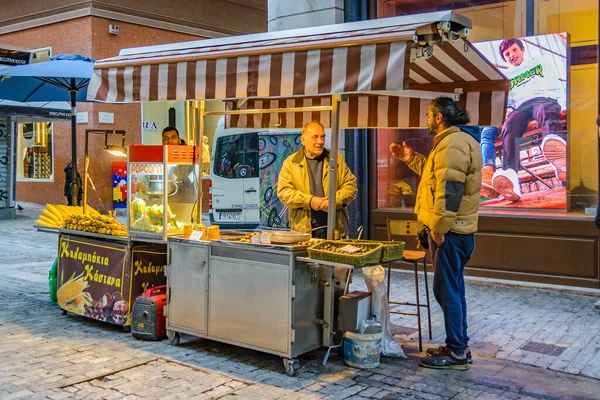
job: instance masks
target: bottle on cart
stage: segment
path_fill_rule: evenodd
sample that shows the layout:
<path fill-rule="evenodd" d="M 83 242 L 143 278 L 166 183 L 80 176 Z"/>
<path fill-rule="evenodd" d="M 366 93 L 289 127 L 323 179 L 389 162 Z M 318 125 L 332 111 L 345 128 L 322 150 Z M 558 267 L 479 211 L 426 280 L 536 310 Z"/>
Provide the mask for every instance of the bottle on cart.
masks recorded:
<path fill-rule="evenodd" d="M 377 318 L 375 314 L 373 314 L 370 319 L 369 319 L 362 321 L 359 331 L 360 334 L 373 334 L 382 332 L 382 327 L 381 323 L 377 320 Z"/>

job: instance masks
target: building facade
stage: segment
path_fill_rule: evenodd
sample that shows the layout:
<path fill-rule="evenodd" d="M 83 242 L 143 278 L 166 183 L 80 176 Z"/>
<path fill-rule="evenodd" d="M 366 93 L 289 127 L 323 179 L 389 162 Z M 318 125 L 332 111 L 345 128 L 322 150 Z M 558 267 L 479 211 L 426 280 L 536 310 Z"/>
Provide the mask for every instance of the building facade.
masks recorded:
<path fill-rule="evenodd" d="M 114 56 L 123 48 L 135 47 L 265 31 L 267 26 L 266 0 L 227 0 L 206 2 L 166 1 L 151 0 L 142 2 L 130 0 L 94 1 L 53 0 L 49 2 L 12 3 L 5 5 L 0 21 L 0 42 L 19 48 L 51 48 L 52 54 L 71 53 L 81 54 L 97 59 Z M 16 139 L 16 197 L 18 201 L 41 203 L 66 203 L 63 190 L 66 175 L 63 171 L 71 154 L 70 122 L 55 122 L 48 127 L 18 124 L 14 127 Z M 126 145 L 142 142 L 142 113 L 140 104 L 115 105 L 79 103 L 77 109 L 80 119 L 77 125 L 77 155 L 79 172 L 83 175 L 84 140 L 86 129 L 126 130 Z M 103 151 L 104 139 L 90 135 L 90 175 L 97 190 L 89 190 L 88 201 L 93 207 L 113 208 L 112 165 L 114 159 Z M 33 176 L 30 172 L 32 166 L 29 142 L 34 135 L 43 136 L 47 145 L 44 151 L 37 147 L 34 152 L 38 159 L 44 158 L 44 176 Z"/>

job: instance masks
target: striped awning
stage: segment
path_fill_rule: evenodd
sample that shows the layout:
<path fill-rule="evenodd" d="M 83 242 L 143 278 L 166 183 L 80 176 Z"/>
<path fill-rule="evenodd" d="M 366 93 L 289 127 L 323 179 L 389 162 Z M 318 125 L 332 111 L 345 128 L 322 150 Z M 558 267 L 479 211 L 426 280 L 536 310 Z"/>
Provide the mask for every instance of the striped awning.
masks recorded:
<path fill-rule="evenodd" d="M 432 96 L 427 98 L 405 97 L 385 95 L 366 95 L 359 94 L 348 96 L 347 100 L 340 103 L 340 129 L 357 128 L 426 128 L 427 112 Z M 241 115 L 226 115 L 225 127 L 248 128 L 265 128 L 298 129 L 310 121 L 317 120 L 326 128 L 331 128 L 331 119 L 329 111 L 312 111 L 307 112 L 277 112 L 261 114 Z M 459 107 L 467 110 L 471 117 L 471 123 L 484 126 L 502 125 L 507 99 L 507 91 L 494 91 L 492 92 L 468 92 L 461 95 L 458 103 Z M 238 105 L 236 101 L 226 101 L 226 107 L 229 111 L 235 109 L 242 110 L 324 106 L 331 106 L 331 96 L 321 96 L 320 97 L 265 99 L 250 99 Z"/>
<path fill-rule="evenodd" d="M 407 110 L 415 110 L 417 101 L 409 97 L 424 97 L 421 91 L 452 94 L 459 90 L 466 94 L 460 100 L 475 107 L 479 119 L 492 122 L 503 119 L 504 110 L 495 108 L 499 103 L 500 93 L 508 91 L 508 81 L 465 40 L 441 43 L 440 38 L 449 30 L 456 32 L 471 25 L 468 19 L 452 12 L 438 12 L 412 16 L 398 17 L 263 34 L 249 35 L 123 50 L 118 57 L 97 61 L 88 90 L 88 100 L 113 103 L 156 101 L 221 99 L 226 101 L 247 100 L 246 105 L 276 101 L 280 104 L 292 101 L 304 104 L 325 102 L 333 94 L 348 94 L 350 101 L 341 105 L 341 113 L 347 112 L 347 127 L 414 126 L 421 117 L 412 115 L 407 119 L 403 118 Z M 427 41 L 435 41 L 432 58 L 411 60 L 412 50 L 422 38 Z M 232 126 L 247 126 L 248 120 L 257 121 L 258 116 L 231 117 Z M 278 113 L 273 116 L 260 116 L 261 123 L 278 123 L 282 116 Z M 286 128 L 292 121 L 304 121 L 306 113 L 299 113 L 300 117 L 286 118 Z M 399 117 L 391 115 L 400 110 Z"/>

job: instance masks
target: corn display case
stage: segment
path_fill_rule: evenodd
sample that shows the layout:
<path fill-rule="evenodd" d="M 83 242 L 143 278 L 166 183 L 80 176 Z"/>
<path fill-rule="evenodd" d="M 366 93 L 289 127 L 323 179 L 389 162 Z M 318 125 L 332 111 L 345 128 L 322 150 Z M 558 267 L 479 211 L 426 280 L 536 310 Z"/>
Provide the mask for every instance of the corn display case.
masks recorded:
<path fill-rule="evenodd" d="M 199 159 L 199 148 L 194 146 L 155 146 L 133 145 L 129 147 L 128 164 L 128 208 L 129 212 L 128 221 L 128 231 L 131 237 L 159 239 L 166 240 L 169 235 L 182 235 L 184 226 L 192 223 L 195 212 L 197 193 L 197 183 L 200 176 Z"/>

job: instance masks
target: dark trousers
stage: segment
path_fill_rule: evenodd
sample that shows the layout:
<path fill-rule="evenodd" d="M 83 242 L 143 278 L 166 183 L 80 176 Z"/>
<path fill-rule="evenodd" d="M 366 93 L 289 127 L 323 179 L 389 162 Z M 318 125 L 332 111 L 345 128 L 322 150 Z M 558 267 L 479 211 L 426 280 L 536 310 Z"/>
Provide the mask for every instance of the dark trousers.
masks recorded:
<path fill-rule="evenodd" d="M 434 273 L 433 291 L 436 300 L 442 309 L 446 334 L 446 345 L 456 353 L 460 355 L 468 345 L 469 339 L 467 332 L 468 327 L 467 320 L 467 309 L 464 278 L 464 269 L 474 250 L 474 234 L 465 235 L 449 232 L 445 236 L 445 242 L 439 247 L 429 236 L 429 243 L 433 259 Z"/>
<path fill-rule="evenodd" d="M 69 206 L 73 206 L 73 197 L 71 196 L 66 196 L 67 200 L 67 205 Z M 82 197 L 80 196 L 78 196 L 77 201 L 77 206 L 81 205 L 82 201 Z"/>
<path fill-rule="evenodd" d="M 526 101 L 507 116 L 502 130 L 503 146 L 503 169 L 512 169 L 518 172 L 520 159 L 517 141 L 522 137 L 529 122 L 533 120 L 537 121 L 542 129 L 542 135 L 543 137 L 550 133 L 558 133 L 562 131 L 562 127 L 559 118 L 561 107 L 557 101 L 551 98 L 538 97 Z"/>

